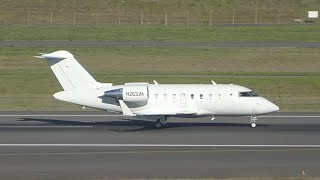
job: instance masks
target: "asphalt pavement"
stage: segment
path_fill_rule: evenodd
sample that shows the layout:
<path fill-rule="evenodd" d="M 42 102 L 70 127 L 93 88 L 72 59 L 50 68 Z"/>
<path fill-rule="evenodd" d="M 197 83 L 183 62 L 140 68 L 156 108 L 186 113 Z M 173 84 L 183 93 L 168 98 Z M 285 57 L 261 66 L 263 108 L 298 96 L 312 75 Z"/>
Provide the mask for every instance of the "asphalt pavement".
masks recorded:
<path fill-rule="evenodd" d="M 276 113 L 259 117 L 257 128 L 251 128 L 249 124 L 250 117 L 218 117 L 213 121 L 208 118 L 199 118 L 189 119 L 171 118 L 166 129 L 155 129 L 152 122 L 139 119 L 134 119 L 102 112 L 0 112 L 0 173 L 2 179 L 130 179 L 177 178 L 240 177 L 285 177 L 320 176 L 320 113 Z"/>

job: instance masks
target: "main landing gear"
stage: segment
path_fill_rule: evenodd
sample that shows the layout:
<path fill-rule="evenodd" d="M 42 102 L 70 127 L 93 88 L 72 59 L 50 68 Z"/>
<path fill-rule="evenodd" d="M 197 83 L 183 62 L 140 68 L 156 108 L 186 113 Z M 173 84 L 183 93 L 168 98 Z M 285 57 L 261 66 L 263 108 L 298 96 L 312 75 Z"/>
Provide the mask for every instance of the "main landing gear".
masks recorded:
<path fill-rule="evenodd" d="M 257 116 L 256 115 L 252 115 L 254 116 L 251 116 L 251 122 L 250 120 L 251 124 L 251 127 L 254 128 L 256 127 Z"/>
<path fill-rule="evenodd" d="M 155 122 L 155 127 L 158 128 L 162 128 L 166 125 L 167 121 L 167 118 L 165 117 L 160 117 L 162 118 L 158 118 Z"/>

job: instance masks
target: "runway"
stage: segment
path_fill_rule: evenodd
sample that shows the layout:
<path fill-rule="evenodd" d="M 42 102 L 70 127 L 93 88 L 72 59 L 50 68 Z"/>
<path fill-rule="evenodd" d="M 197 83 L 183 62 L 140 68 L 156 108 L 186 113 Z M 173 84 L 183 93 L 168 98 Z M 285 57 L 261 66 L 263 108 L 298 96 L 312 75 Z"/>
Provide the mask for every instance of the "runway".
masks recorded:
<path fill-rule="evenodd" d="M 174 178 L 243 177 L 283 177 L 320 176 L 320 113 L 276 113 L 259 117 L 257 127 L 253 129 L 249 125 L 249 117 L 218 117 L 212 122 L 210 118 L 188 119 L 171 118 L 166 129 L 154 129 L 152 122 L 139 119 L 135 120 L 126 117 L 99 112 L 0 112 L 0 174 L 3 179 L 131 179 Z"/>
<path fill-rule="evenodd" d="M 153 46 L 176 47 L 202 47 L 200 46 L 209 47 L 320 47 L 320 42 L 154 42 L 156 41 L 148 42 L 131 41 L 123 42 L 99 41 L 0 41 L 0 46 Z"/>

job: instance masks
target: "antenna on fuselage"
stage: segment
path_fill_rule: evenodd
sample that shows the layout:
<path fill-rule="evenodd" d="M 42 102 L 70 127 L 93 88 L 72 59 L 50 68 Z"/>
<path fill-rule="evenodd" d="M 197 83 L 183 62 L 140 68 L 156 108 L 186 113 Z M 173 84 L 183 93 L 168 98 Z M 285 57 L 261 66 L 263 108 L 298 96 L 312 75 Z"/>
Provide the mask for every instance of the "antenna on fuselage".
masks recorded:
<path fill-rule="evenodd" d="M 211 80 L 212 84 L 215 85 L 216 85 L 215 81 Z"/>
<path fill-rule="evenodd" d="M 153 80 L 154 84 L 158 85 L 159 83 L 155 80 Z"/>

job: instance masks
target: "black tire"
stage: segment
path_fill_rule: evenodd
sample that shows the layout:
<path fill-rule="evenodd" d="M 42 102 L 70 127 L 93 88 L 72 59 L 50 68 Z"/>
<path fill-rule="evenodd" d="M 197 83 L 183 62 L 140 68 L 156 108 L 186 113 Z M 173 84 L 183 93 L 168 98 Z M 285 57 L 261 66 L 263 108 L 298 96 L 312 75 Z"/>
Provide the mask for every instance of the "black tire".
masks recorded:
<path fill-rule="evenodd" d="M 156 128 L 162 128 L 166 125 L 162 122 L 161 123 L 161 119 L 157 119 L 159 120 L 156 120 L 155 125 Z"/>
<path fill-rule="evenodd" d="M 158 128 L 163 128 L 164 125 L 159 121 L 158 121 L 156 122 L 155 123 L 155 127 Z"/>

